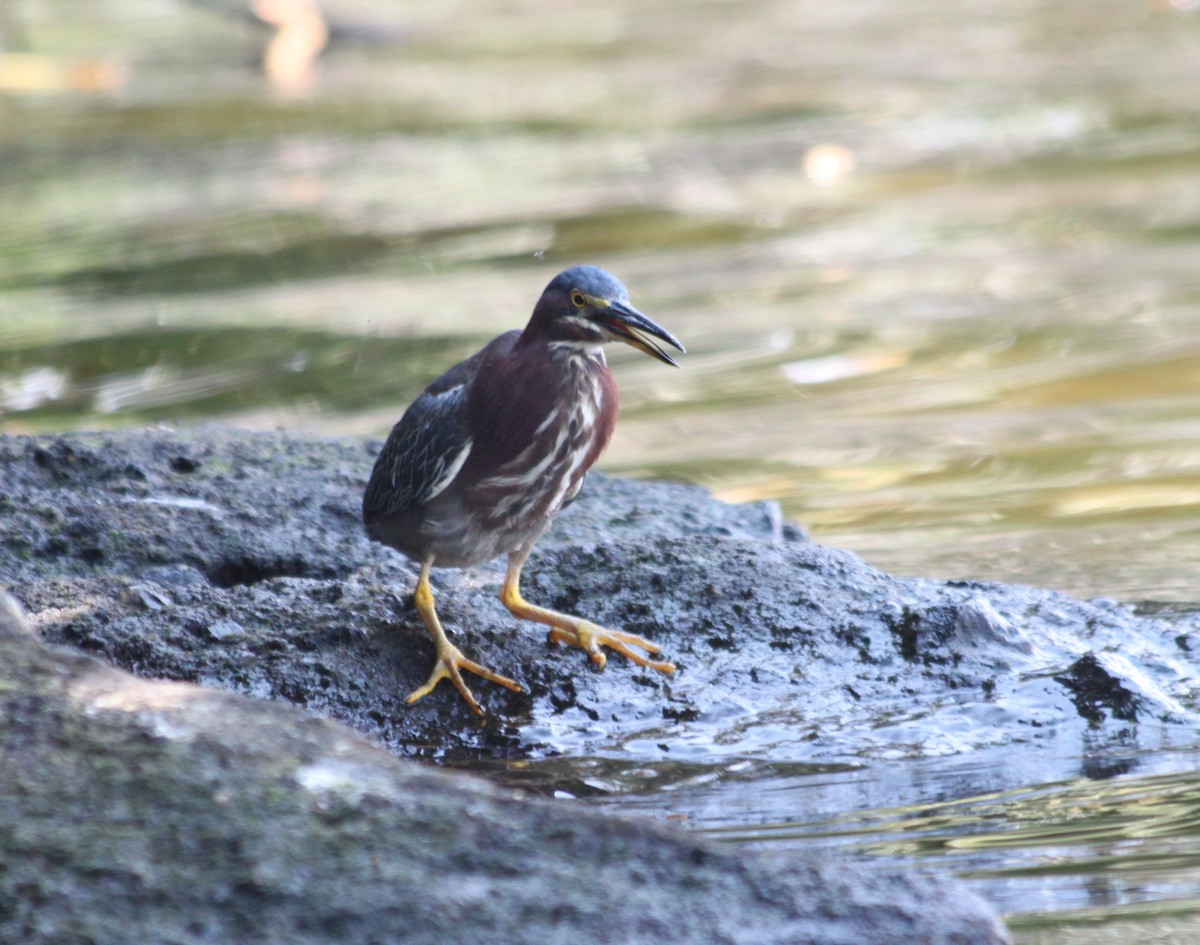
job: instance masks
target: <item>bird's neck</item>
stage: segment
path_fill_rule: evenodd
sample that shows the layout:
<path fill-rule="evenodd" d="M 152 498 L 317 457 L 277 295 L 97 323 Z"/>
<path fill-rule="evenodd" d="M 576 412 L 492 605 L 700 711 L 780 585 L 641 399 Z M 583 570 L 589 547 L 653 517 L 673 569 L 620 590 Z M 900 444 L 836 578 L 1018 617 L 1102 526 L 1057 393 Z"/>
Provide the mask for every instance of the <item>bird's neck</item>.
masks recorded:
<path fill-rule="evenodd" d="M 551 357 L 570 368 L 602 367 L 607 365 L 602 342 L 597 342 L 577 340 L 558 340 L 546 342 Z"/>
<path fill-rule="evenodd" d="M 518 434 L 526 423 L 535 428 L 545 416 L 581 399 L 596 401 L 615 400 L 615 385 L 601 344 L 580 339 L 550 339 L 531 337 L 527 333 L 476 378 L 471 395 L 478 416 L 490 416 L 498 412 L 510 411 L 500 428 Z"/>

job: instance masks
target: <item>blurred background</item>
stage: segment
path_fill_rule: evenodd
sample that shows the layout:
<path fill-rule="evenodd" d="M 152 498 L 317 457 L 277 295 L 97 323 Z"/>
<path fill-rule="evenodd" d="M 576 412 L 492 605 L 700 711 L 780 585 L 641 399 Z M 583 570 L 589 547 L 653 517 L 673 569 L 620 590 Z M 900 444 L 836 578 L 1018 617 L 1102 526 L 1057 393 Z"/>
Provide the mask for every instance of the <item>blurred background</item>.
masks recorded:
<path fill-rule="evenodd" d="M 779 0 L 606 0 L 415 0 L 394 4 L 347 0 L 0 0 L 0 433 L 208 421 L 382 437 L 423 383 L 503 329 L 521 326 L 545 282 L 571 263 L 599 263 L 625 280 L 637 305 L 684 340 L 690 352 L 678 372 L 629 351 L 612 353 L 625 411 L 603 469 L 701 483 L 728 500 L 775 498 L 820 541 L 850 549 L 895 574 L 1016 581 L 1126 600 L 1191 601 L 1200 551 L 1200 93 L 1200 0 L 900 0 L 818 4 Z"/>
<path fill-rule="evenodd" d="M 562 267 L 596 262 L 624 279 L 636 304 L 689 347 L 678 371 L 627 350 L 611 351 L 625 409 L 603 469 L 700 483 L 729 500 L 775 498 L 817 537 L 897 574 L 1034 583 L 1074 593 L 1195 608 L 1200 524 L 1200 0 L 847 0 L 604 0 L 0 0 L 0 433 L 206 422 L 381 438 L 425 382 L 502 330 L 522 326 L 542 288 Z M 961 875 L 1006 911 L 1021 943 L 1194 942 L 1200 922 L 1196 754 L 1132 734 L 1126 745 L 1057 745 L 1055 751 L 786 770 L 766 757 L 696 768 L 566 759 L 548 776 L 610 796 L 615 809 L 680 820 L 734 842 L 839 846 L 868 863 L 914 864 Z"/>

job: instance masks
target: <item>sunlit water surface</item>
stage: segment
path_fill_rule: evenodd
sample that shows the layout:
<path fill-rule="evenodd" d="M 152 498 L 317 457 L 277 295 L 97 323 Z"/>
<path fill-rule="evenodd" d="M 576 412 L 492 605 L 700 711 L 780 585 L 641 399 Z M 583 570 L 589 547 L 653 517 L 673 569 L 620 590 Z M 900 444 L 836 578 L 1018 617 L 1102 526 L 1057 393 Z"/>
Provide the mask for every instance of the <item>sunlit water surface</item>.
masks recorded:
<path fill-rule="evenodd" d="M 0 17 L 0 428 L 9 433 L 205 420 L 381 436 L 425 382 L 500 330 L 520 325 L 544 282 L 569 263 L 596 261 L 622 276 L 639 306 L 682 338 L 690 351 L 678 372 L 627 351 L 612 353 L 625 408 L 605 469 L 702 483 L 729 500 L 774 497 L 820 541 L 850 549 L 892 573 L 1024 582 L 1113 599 L 1193 602 L 1200 548 L 1200 13 L 1193 2 L 993 3 L 568 3 L 329 3 L 332 43 L 319 60 L 282 45 L 237 2 L 10 3 Z M 595 759 L 544 762 L 495 776 L 686 824 L 724 841 L 811 850 L 834 846 L 866 862 L 956 872 L 1002 906 L 1023 942 L 1168 942 L 1198 938 L 1197 786 L 1191 747 L 1144 736 L 1127 745 L 1075 746 L 1056 758 L 950 758 L 824 770 L 777 770 L 769 757 L 642 771 Z"/>

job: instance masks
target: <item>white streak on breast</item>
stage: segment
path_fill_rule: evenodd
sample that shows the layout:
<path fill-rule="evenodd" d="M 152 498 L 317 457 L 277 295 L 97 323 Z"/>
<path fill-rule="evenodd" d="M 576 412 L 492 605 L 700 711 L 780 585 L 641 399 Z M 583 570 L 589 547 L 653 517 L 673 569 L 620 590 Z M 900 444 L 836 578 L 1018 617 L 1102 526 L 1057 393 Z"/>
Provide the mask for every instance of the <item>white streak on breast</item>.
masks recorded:
<path fill-rule="evenodd" d="M 586 350 L 582 344 L 563 342 L 556 353 L 573 377 L 569 388 L 576 393 L 572 399 L 559 403 L 539 426 L 528 446 L 495 474 L 479 484 L 482 489 L 498 489 L 506 494 L 497 501 L 490 513 L 495 516 L 521 519 L 531 514 L 551 516 L 557 513 L 566 499 L 576 491 L 573 487 L 590 452 L 596 434 L 595 425 L 600 412 L 602 390 L 599 377 L 593 372 L 597 364 L 604 364 L 603 352 Z M 552 424 L 558 424 L 551 439 Z M 561 343 L 551 343 L 552 349 Z"/>

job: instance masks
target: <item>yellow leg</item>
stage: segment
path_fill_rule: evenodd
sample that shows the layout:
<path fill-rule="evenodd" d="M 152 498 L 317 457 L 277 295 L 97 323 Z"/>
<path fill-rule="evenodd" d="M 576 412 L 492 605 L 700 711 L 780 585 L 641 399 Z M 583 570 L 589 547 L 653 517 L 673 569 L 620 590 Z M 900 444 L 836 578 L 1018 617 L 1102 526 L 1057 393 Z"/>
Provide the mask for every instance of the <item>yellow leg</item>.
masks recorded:
<path fill-rule="evenodd" d="M 432 588 L 429 582 L 429 573 L 432 562 L 428 561 L 423 564 L 414 595 L 415 604 L 435 645 L 437 658 L 427 682 L 408 696 L 406 701 L 410 704 L 430 693 L 442 679 L 450 679 L 462 696 L 475 712 L 482 714 L 483 710 L 463 680 L 460 669 L 464 669 L 516 692 L 522 691 L 522 687 L 516 682 L 464 657 L 460 650 L 449 641 L 441 625 L 435 609 Z"/>
<path fill-rule="evenodd" d="M 606 629 L 586 620 L 533 605 L 524 600 L 520 591 L 520 573 L 528 553 L 527 549 L 509 555 L 506 577 L 501 592 L 501 601 L 515 617 L 545 624 L 551 627 L 550 641 L 581 647 L 598 667 L 603 668 L 608 659 L 600 647 L 607 646 L 638 664 L 665 673 L 674 673 L 674 663 L 651 660 L 629 647 L 638 647 L 649 653 L 658 653 L 660 649 L 657 645 L 637 635 Z"/>

